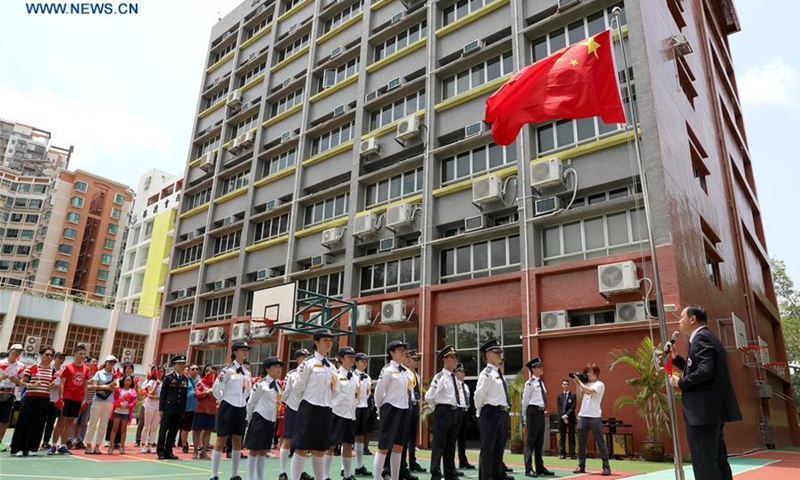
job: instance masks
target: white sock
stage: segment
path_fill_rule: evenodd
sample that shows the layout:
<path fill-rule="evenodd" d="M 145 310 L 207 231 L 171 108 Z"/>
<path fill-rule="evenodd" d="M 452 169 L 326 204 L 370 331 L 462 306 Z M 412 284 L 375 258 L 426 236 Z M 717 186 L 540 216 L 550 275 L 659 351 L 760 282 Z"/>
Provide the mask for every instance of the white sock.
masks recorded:
<path fill-rule="evenodd" d="M 257 480 L 264 480 L 265 478 L 265 463 L 266 457 L 264 456 L 261 456 L 257 457 Z"/>
<path fill-rule="evenodd" d="M 222 451 L 212 450 L 211 459 L 212 477 L 219 477 L 219 469 L 222 455 Z"/>
<path fill-rule="evenodd" d="M 398 453 L 393 451 L 390 457 L 390 468 L 391 480 L 399 480 L 399 476 L 401 463 L 402 459 L 402 452 Z"/>
<path fill-rule="evenodd" d="M 342 454 L 342 463 L 344 472 L 344 476 L 345 478 L 349 478 L 352 474 L 351 470 L 352 462 L 352 457 L 346 457 Z"/>
<path fill-rule="evenodd" d="M 256 480 L 257 459 L 259 458 L 252 454 L 247 458 L 247 469 L 246 476 L 247 480 Z"/>
<path fill-rule="evenodd" d="M 232 463 L 231 476 L 234 477 L 238 475 L 240 459 L 241 459 L 241 450 L 232 450 L 231 455 Z"/>
<path fill-rule="evenodd" d="M 327 454 L 323 457 L 324 459 L 324 475 L 322 478 L 322 480 L 326 479 L 331 478 L 330 473 L 332 462 L 332 455 Z"/>
<path fill-rule="evenodd" d="M 386 454 L 381 453 L 376 451 L 374 456 L 375 456 L 374 460 L 373 471 L 374 480 L 381 480 L 382 475 L 381 475 L 386 458 Z"/>
<path fill-rule="evenodd" d="M 280 448 L 280 473 L 287 473 L 287 466 L 289 462 L 289 458 L 291 450 L 290 449 Z"/>
<path fill-rule="evenodd" d="M 325 457 L 312 456 L 312 464 L 315 480 L 325 480 L 327 477 L 324 476 L 325 472 L 324 473 L 325 465 Z"/>
<path fill-rule="evenodd" d="M 359 469 L 363 467 L 363 443 L 357 443 L 359 442 L 355 443 L 355 449 L 356 467 Z"/>
<path fill-rule="evenodd" d="M 291 463 L 291 480 L 300 480 L 302 474 L 304 470 L 305 461 L 305 457 L 296 452 L 292 458 Z"/>

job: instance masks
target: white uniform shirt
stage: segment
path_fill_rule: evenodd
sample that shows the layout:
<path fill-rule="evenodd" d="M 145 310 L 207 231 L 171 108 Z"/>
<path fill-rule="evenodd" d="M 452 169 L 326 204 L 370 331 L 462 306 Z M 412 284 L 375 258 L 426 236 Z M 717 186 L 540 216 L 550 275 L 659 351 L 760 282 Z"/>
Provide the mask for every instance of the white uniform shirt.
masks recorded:
<path fill-rule="evenodd" d="M 375 391 L 374 398 L 376 407 L 379 408 L 385 403 L 390 404 L 400 409 L 409 409 L 409 393 L 412 386 L 408 369 L 404 367 L 393 360 L 382 369 Z"/>
<path fill-rule="evenodd" d="M 334 414 L 342 418 L 351 420 L 355 420 L 355 412 L 357 404 L 359 400 L 359 382 L 357 373 L 348 371 L 341 366 L 337 372 L 338 376 L 338 394 L 333 397 L 332 404 L 332 410 Z"/>
<path fill-rule="evenodd" d="M 467 409 L 469 408 L 470 400 L 470 392 L 469 387 L 464 381 L 460 382 L 461 391 L 460 389 L 461 395 L 461 402 L 460 407 Z"/>
<path fill-rule="evenodd" d="M 542 381 L 540 384 L 540 377 L 532 376 L 526 383 L 524 388 L 522 402 L 523 413 L 529 405 L 532 405 L 540 407 L 545 407 L 542 388 L 544 385 Z M 543 391 L 546 393 L 546 386 Z"/>
<path fill-rule="evenodd" d="M 425 395 L 425 399 L 429 405 L 434 408 L 439 404 L 448 405 L 455 407 L 459 406 L 462 401 L 461 397 L 462 395 L 460 383 L 456 378 L 454 373 L 446 369 L 442 369 L 433 379 L 430 386 Z M 458 390 L 458 398 L 455 391 Z"/>
<path fill-rule="evenodd" d="M 304 361 L 298 368 L 296 379 L 292 389 L 297 391 L 301 398 L 316 406 L 328 407 L 332 407 L 332 397 L 338 390 L 335 371 L 326 358 L 322 356 L 319 352 L 315 352 L 313 356 Z"/>
<path fill-rule="evenodd" d="M 498 368 L 492 365 L 488 365 L 479 376 L 474 397 L 475 405 L 478 417 L 482 407 L 487 405 L 492 406 L 509 407 L 507 400 L 506 392 L 502 376 Z"/>
<path fill-rule="evenodd" d="M 285 380 L 285 386 L 283 392 L 283 400 L 287 408 L 288 408 L 296 412 L 302 399 L 302 393 L 298 394 L 298 393 L 294 386 L 297 376 L 297 370 L 295 369 L 287 373 Z"/>
<path fill-rule="evenodd" d="M 247 415 L 249 419 L 254 411 L 262 416 L 265 420 L 275 422 L 277 418 L 278 403 L 280 400 L 281 388 L 277 381 L 267 376 L 257 382 L 247 403 Z"/>
<path fill-rule="evenodd" d="M 589 388 L 595 390 L 597 394 L 591 394 L 583 393 L 581 408 L 578 414 L 579 417 L 600 418 L 602 414 L 601 404 L 604 394 L 605 387 L 602 381 L 597 380 L 597 381 L 584 384 Z"/>
<path fill-rule="evenodd" d="M 222 369 L 217 380 L 223 384 L 221 401 L 224 401 L 234 407 L 245 407 L 252 388 L 250 373 L 244 366 L 235 361 L 226 368 Z M 241 368 L 242 373 L 238 373 Z"/>
<path fill-rule="evenodd" d="M 58 371 L 54 373 L 54 377 L 53 381 L 50 385 L 50 402 L 53 403 L 57 401 L 60 397 L 59 386 L 61 382 L 61 378 L 58 376 L 64 368 L 62 364 Z"/>
<path fill-rule="evenodd" d="M 25 369 L 25 365 L 20 361 L 9 362 L 8 358 L 0 360 L 0 389 L 5 390 L 13 390 L 17 388 L 17 386 L 10 378 L 20 378 Z"/>
<path fill-rule="evenodd" d="M 354 374 L 358 376 L 358 385 L 359 392 L 358 399 L 357 408 L 368 408 L 368 399 L 371 392 L 372 382 L 371 378 L 366 374 L 356 369 Z"/>

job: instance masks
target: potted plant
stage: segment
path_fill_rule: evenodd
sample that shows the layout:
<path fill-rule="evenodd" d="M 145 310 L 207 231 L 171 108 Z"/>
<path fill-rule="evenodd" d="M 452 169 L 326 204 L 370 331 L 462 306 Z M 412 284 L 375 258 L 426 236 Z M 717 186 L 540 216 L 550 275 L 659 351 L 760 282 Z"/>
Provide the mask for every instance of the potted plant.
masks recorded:
<path fill-rule="evenodd" d="M 510 412 L 510 423 L 511 439 L 509 445 L 511 453 L 516 454 L 522 454 L 524 449 L 523 430 L 523 419 L 521 409 L 521 403 L 524 386 L 526 380 L 523 372 L 519 372 L 512 382 L 508 384 L 509 394 L 509 398 L 511 402 Z"/>
<path fill-rule="evenodd" d="M 614 409 L 617 413 L 626 406 L 633 406 L 640 418 L 644 420 L 647 432 L 647 438 L 643 441 L 642 448 L 643 457 L 649 461 L 664 461 L 664 443 L 662 439 L 664 433 L 671 435 L 668 400 L 663 371 L 656 360 L 655 351 L 661 349 L 660 343 L 656 349 L 651 338 L 645 336 L 635 352 L 619 349 L 613 350 L 610 354 L 613 360 L 610 366 L 610 372 L 620 365 L 626 365 L 635 369 L 635 375 L 631 376 L 626 381 L 633 391 L 633 395 L 622 396 L 615 401 Z"/>

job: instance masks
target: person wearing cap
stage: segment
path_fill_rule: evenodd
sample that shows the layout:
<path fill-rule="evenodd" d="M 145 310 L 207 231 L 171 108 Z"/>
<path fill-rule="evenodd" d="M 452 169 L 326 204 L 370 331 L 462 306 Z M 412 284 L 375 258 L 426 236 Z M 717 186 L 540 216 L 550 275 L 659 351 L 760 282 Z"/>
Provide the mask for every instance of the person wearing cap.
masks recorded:
<path fill-rule="evenodd" d="M 543 370 L 543 365 L 540 357 L 535 357 L 526 364 L 531 376 L 525 384 L 521 404 L 527 427 L 527 432 L 525 442 L 525 475 L 534 478 L 541 476 L 554 476 L 553 472 L 549 471 L 544 465 L 542 455 L 545 430 L 545 414 L 548 403 L 546 388 L 542 380 Z M 535 463 L 535 470 L 532 465 L 532 456 Z"/>
<path fill-rule="evenodd" d="M 292 448 L 292 437 L 298 408 L 302 399 L 302 395 L 293 387 L 297 377 L 297 369 L 293 369 L 287 373 L 284 382 L 284 389 L 282 398 L 284 405 L 283 433 L 279 455 L 280 459 L 280 467 L 279 480 L 288 480 L 287 471 L 289 467 L 289 460 Z M 310 352 L 304 348 L 300 348 L 294 352 L 294 358 L 298 366 L 302 364 L 307 358 L 311 356 Z M 302 480 L 307 480 L 311 477 L 304 472 L 301 475 Z"/>
<path fill-rule="evenodd" d="M 492 339 L 480 346 L 480 352 L 484 354 L 487 365 L 478 377 L 474 399 L 477 415 L 479 419 L 480 439 L 479 480 L 510 478 L 503 470 L 503 454 L 507 442 L 509 426 L 509 408 L 511 404 L 507 384 L 503 374 L 500 370 L 504 362 L 504 356 L 502 347 L 497 339 Z"/>
<path fill-rule="evenodd" d="M 356 412 L 356 417 L 354 429 L 355 433 L 355 450 L 356 464 L 355 475 L 370 476 L 372 475 L 363 464 L 364 448 L 365 438 L 371 431 L 369 423 L 369 398 L 372 392 L 372 379 L 365 373 L 368 365 L 368 356 L 364 353 L 359 352 L 355 354 L 355 374 L 358 378 L 359 390 Z"/>
<path fill-rule="evenodd" d="M 328 329 L 318 329 L 313 332 L 315 354 L 299 365 L 297 374 L 293 388 L 302 399 L 298 408 L 293 439 L 295 454 L 291 463 L 291 480 L 300 480 L 305 467 L 305 458 L 310 452 L 312 455 L 312 464 L 315 480 L 324 479 L 325 455 L 330 445 L 330 437 L 332 418 L 332 407 L 333 397 L 338 394 L 339 387 L 335 370 L 326 357 L 333 345 L 333 336 Z"/>
<path fill-rule="evenodd" d="M 401 464 L 401 477 L 407 480 L 418 480 L 415 476 L 410 474 L 410 472 L 427 472 L 417 461 L 416 456 L 416 439 L 419 427 L 419 403 L 422 399 L 421 390 L 421 380 L 417 371 L 421 358 L 421 354 L 415 349 L 407 351 L 404 365 L 408 368 L 413 384 L 411 403 L 409 411 L 409 429 L 406 447 Z M 406 449 L 408 453 L 408 464 L 406 464 Z"/>
<path fill-rule="evenodd" d="M 380 480 L 381 472 L 388 453 L 391 448 L 390 463 L 390 480 L 399 480 L 402 454 L 407 434 L 407 418 L 413 386 L 410 379 L 408 369 L 402 365 L 407 345 L 403 341 L 395 340 L 388 344 L 386 350 L 388 363 L 382 370 L 376 387 L 374 397 L 375 405 L 379 409 L 381 422 L 378 446 L 374 461 L 374 480 Z"/>
<path fill-rule="evenodd" d="M 228 437 L 232 435 L 231 463 L 232 467 L 231 480 L 242 480 L 238 473 L 241 456 L 242 439 L 246 428 L 246 405 L 251 389 L 251 382 L 250 373 L 243 364 L 247 358 L 251 348 L 245 341 L 235 341 L 232 346 L 233 362 L 222 369 L 214 384 L 215 397 L 219 400 L 219 407 L 216 419 L 216 432 L 217 436 L 212 455 L 212 473 L 211 480 L 219 480 L 219 468 Z"/>
<path fill-rule="evenodd" d="M 351 347 L 347 346 L 339 349 L 338 356 L 340 367 L 336 372 L 338 388 L 338 392 L 332 399 L 332 422 L 330 440 L 330 447 L 325 457 L 325 478 L 330 478 L 330 470 L 334 451 L 337 447 L 341 447 L 341 457 L 344 480 L 355 480 L 352 470 L 352 459 L 353 455 L 352 446 L 355 441 L 354 426 L 355 422 L 357 405 L 360 399 L 359 377 L 351 370 L 355 362 L 355 350 Z"/>
<path fill-rule="evenodd" d="M 441 466 L 442 458 L 444 462 L 444 479 L 449 480 L 456 480 L 455 451 L 463 392 L 454 372 L 458 362 L 458 355 L 456 349 L 451 345 L 447 345 L 440 352 L 438 356 L 443 365 L 443 369 L 435 375 L 425 396 L 427 403 L 434 409 L 433 418 L 433 440 L 431 458 L 431 480 L 439 480 L 443 478 Z"/>
<path fill-rule="evenodd" d="M 22 382 L 22 375 L 25 369 L 25 365 L 20 360 L 20 356 L 24 350 L 22 344 L 13 344 L 10 348 L 7 357 L 0 361 L 0 452 L 4 452 L 8 449 L 2 442 L 12 415 L 15 398 L 14 391 Z"/>
<path fill-rule="evenodd" d="M 90 385 L 94 387 L 94 392 L 85 441 L 87 447 L 86 454 L 100 455 L 99 449 L 104 438 L 106 430 L 114 409 L 114 392 L 118 389 L 118 385 L 114 378 L 114 369 L 118 360 L 114 355 L 108 355 L 104 360 L 102 369 L 98 370 L 92 378 Z M 92 448 L 92 441 L 94 437 L 94 448 Z"/>
<path fill-rule="evenodd" d="M 249 449 L 250 453 L 247 460 L 247 480 L 264 480 L 266 453 L 270 450 L 277 417 L 278 405 L 281 399 L 281 388 L 277 381 L 284 364 L 276 357 L 272 356 L 265 359 L 263 363 L 263 376 L 254 386 L 246 407 L 247 417 L 249 425 L 244 443 L 245 448 Z"/>
<path fill-rule="evenodd" d="M 466 433 L 467 413 L 469 409 L 470 401 L 470 390 L 468 386 L 465 382 L 465 370 L 463 364 L 457 363 L 454 373 L 461 386 L 461 403 L 459 407 L 460 413 L 460 417 L 457 438 L 457 447 L 459 462 L 459 469 L 475 469 L 475 466 L 471 465 L 466 455 Z"/>
<path fill-rule="evenodd" d="M 21 407 L 14 431 L 11 444 L 11 455 L 22 456 L 36 455 L 38 450 L 50 406 L 50 392 L 49 388 L 52 381 L 54 371 L 51 364 L 55 350 L 51 347 L 43 347 L 39 353 L 39 362 L 27 368 L 22 375 L 22 381 L 19 386 L 25 389 L 25 397 Z"/>
<path fill-rule="evenodd" d="M 170 360 L 174 371 L 163 378 L 161 394 L 159 400 L 159 410 L 161 414 L 161 419 L 156 451 L 159 460 L 177 460 L 178 458 L 172 450 L 176 438 L 180 429 L 182 419 L 185 414 L 189 384 L 188 379 L 184 373 L 187 361 L 186 357 L 182 355 L 177 355 Z"/>

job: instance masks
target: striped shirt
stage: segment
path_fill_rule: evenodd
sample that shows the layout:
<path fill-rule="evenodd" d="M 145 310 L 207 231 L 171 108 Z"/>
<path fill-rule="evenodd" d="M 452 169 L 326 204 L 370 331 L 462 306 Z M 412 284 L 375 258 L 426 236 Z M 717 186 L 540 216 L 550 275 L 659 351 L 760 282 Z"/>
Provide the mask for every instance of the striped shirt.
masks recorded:
<path fill-rule="evenodd" d="M 27 368 L 23 375 L 26 376 L 31 376 L 27 383 L 32 384 L 26 391 L 25 395 L 33 397 L 50 397 L 50 392 L 49 387 L 53 380 L 53 368 L 49 366 L 45 367 L 38 365 L 32 365 L 31 367 Z"/>

